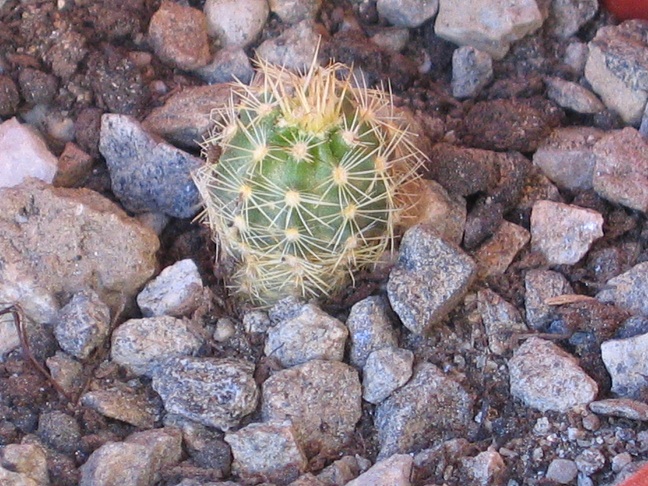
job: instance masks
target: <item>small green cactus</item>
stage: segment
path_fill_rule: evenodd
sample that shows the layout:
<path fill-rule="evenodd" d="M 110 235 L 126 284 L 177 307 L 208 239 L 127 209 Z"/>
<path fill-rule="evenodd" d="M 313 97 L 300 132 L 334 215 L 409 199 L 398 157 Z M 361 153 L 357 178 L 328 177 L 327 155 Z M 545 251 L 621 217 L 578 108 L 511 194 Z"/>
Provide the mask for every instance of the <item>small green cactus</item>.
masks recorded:
<path fill-rule="evenodd" d="M 307 298 L 328 296 L 347 283 L 355 270 L 376 263 L 392 241 L 397 223 L 414 200 L 410 190 L 424 157 L 413 144 L 412 134 L 394 110 L 391 94 L 383 90 L 353 87 L 349 68 L 338 63 L 323 68 L 314 62 L 306 74 L 298 75 L 261 61 L 251 87 L 237 82 L 229 106 L 215 114 L 215 128 L 202 146 L 209 162 L 193 176 L 205 203 L 205 215 L 223 255 L 233 257 L 237 263 L 228 286 L 257 305 L 268 305 L 290 294 Z"/>

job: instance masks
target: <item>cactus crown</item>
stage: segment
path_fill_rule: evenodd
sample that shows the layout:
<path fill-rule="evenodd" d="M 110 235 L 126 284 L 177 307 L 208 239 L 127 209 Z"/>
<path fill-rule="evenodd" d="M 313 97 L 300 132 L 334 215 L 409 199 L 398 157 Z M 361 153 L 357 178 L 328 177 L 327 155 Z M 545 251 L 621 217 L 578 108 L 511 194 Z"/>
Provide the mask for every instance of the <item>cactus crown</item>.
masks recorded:
<path fill-rule="evenodd" d="M 205 202 L 205 216 L 224 254 L 235 258 L 238 266 L 231 277 L 230 287 L 258 305 L 267 305 L 289 294 L 309 298 L 326 296 L 347 282 L 354 270 L 376 263 L 393 238 L 397 222 L 412 200 L 405 187 L 415 179 L 423 157 L 412 143 L 412 135 L 394 111 L 391 94 L 383 90 L 353 87 L 348 67 L 336 63 L 323 68 L 314 62 L 306 74 L 299 75 L 261 61 L 257 75 L 250 87 L 236 82 L 229 106 L 212 115 L 216 125 L 202 147 L 209 162 L 193 176 Z M 219 160 L 209 160 L 213 152 L 220 152 Z"/>

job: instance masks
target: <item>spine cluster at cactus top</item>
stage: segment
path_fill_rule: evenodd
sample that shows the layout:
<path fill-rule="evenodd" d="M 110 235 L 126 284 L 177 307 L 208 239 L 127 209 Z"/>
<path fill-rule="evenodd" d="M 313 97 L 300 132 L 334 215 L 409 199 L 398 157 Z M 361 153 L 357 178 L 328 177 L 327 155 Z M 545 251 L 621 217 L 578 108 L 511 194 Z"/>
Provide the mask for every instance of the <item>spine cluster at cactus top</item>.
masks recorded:
<path fill-rule="evenodd" d="M 215 115 L 216 125 L 202 146 L 209 162 L 194 176 L 205 203 L 205 215 L 223 254 L 236 260 L 238 266 L 231 276 L 229 287 L 257 305 L 267 305 L 290 294 L 307 298 L 327 296 L 347 283 L 355 270 L 376 263 L 393 238 L 396 223 L 411 203 L 407 188 L 415 179 L 422 157 L 412 142 L 412 136 L 403 122 L 395 113 L 390 94 L 383 90 L 353 86 L 349 68 L 339 64 L 322 67 L 315 64 L 302 76 L 260 61 L 257 75 L 251 86 L 236 84 L 230 104 Z M 210 160 L 210 154 L 218 154 L 218 160 Z"/>

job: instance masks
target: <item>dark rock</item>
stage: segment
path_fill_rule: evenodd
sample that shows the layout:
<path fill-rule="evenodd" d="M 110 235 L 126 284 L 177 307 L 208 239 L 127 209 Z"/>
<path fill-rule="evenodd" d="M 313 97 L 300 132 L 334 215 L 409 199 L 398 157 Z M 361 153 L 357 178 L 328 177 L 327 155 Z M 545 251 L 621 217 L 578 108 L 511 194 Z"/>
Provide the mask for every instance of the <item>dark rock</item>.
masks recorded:
<path fill-rule="evenodd" d="M 0 75 L 0 116 L 7 117 L 14 115 L 18 107 L 20 100 L 18 90 L 13 80 L 9 77 L 4 75 Z"/>
<path fill-rule="evenodd" d="M 46 104 L 52 101 L 56 95 L 58 87 L 58 80 L 54 75 L 32 68 L 26 68 L 21 70 L 18 77 L 18 81 L 23 99 L 30 105 Z"/>
<path fill-rule="evenodd" d="M 40 414 L 37 435 L 47 444 L 54 449 L 64 453 L 72 453 L 81 447 L 81 430 L 79 425 L 75 418 L 62 412 L 54 411 Z"/>

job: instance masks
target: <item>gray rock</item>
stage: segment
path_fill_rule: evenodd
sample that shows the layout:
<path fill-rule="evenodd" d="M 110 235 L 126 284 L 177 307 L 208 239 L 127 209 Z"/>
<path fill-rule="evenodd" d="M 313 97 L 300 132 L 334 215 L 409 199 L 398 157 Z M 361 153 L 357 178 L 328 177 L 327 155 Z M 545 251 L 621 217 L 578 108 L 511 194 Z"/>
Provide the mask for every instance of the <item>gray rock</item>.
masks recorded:
<path fill-rule="evenodd" d="M 578 474 L 578 469 L 573 460 L 558 458 L 553 460 L 549 465 L 546 474 L 546 478 L 559 484 L 572 484 Z"/>
<path fill-rule="evenodd" d="M 177 262 L 166 268 L 137 295 L 137 302 L 144 317 L 149 317 L 166 315 L 175 317 L 188 316 L 192 314 L 200 304 L 203 294 L 203 283 L 195 263 L 190 259 L 186 259 Z"/>
<path fill-rule="evenodd" d="M 594 448 L 590 448 L 584 450 L 575 457 L 574 461 L 579 471 L 585 475 L 590 476 L 601 470 L 605 465 L 606 462 L 604 454 L 599 450 Z"/>
<path fill-rule="evenodd" d="M 643 262 L 636 265 L 629 270 L 607 281 L 604 289 L 597 294 L 596 298 L 602 302 L 607 303 L 613 302 L 616 305 L 636 314 L 648 316 L 648 262 Z"/>
<path fill-rule="evenodd" d="M 606 108 L 596 95 L 586 88 L 576 83 L 564 80 L 557 77 L 548 77 L 544 79 L 547 87 L 547 97 L 563 108 L 571 110 L 577 113 L 586 114 L 595 114 L 603 111 Z"/>
<path fill-rule="evenodd" d="M 267 423 L 253 423 L 235 432 L 226 434 L 224 439 L 231 447 L 234 460 L 232 467 L 234 473 L 244 480 L 254 480 L 258 478 L 277 484 L 286 484 L 298 478 L 300 474 L 306 471 L 308 463 L 307 459 L 298 441 L 294 430 L 290 421 L 276 422 L 271 421 Z"/>
<path fill-rule="evenodd" d="M 245 47 L 256 39 L 265 25 L 269 12 L 267 0 L 251 0 L 244 2 L 237 0 L 206 0 L 204 7 L 204 12 L 206 16 L 210 35 L 217 37 L 223 47 L 232 46 Z"/>
<path fill-rule="evenodd" d="M 645 38 L 644 28 L 640 21 L 628 21 L 616 26 L 612 25 L 601 27 L 594 38 L 589 44 L 589 55 L 585 68 L 585 76 L 595 92 L 599 94 L 607 107 L 618 113 L 628 125 L 639 125 L 648 97 L 648 61 L 645 55 L 645 50 L 648 44 Z"/>
<path fill-rule="evenodd" d="M 603 236 L 603 218 L 601 214 L 593 210 L 551 201 L 542 200 L 536 202 L 533 206 L 531 217 L 531 244 L 533 250 L 542 253 L 550 265 L 575 264 L 588 252 L 591 245 L 595 240 Z"/>
<path fill-rule="evenodd" d="M 191 420 L 225 431 L 238 425 L 242 418 L 254 411 L 258 398 L 258 391 L 253 376 L 254 366 L 244 361 L 231 358 L 213 358 L 174 357 L 168 360 L 161 366 L 157 368 L 153 376 L 153 387 L 162 398 L 167 413 L 174 413 Z"/>
<path fill-rule="evenodd" d="M 474 255 L 478 268 L 478 273 L 481 277 L 485 277 L 504 274 L 517 255 L 526 245 L 530 239 L 530 233 L 523 227 L 507 221 L 502 221 L 495 233 L 485 242 L 481 245 Z"/>
<path fill-rule="evenodd" d="M 0 484 L 7 486 L 46 486 L 50 484 L 46 452 L 40 445 L 34 444 L 6 444 L 0 452 L 0 462 L 5 467 L 0 467 Z"/>
<path fill-rule="evenodd" d="M 81 448 L 81 429 L 76 419 L 70 415 L 57 411 L 41 413 L 39 417 L 38 428 L 36 432 L 37 436 L 46 444 L 53 449 L 68 454 L 73 453 Z"/>
<path fill-rule="evenodd" d="M 217 110 L 223 110 L 229 102 L 233 90 L 229 84 L 215 84 L 211 86 L 203 86 L 187 87 L 169 97 L 163 106 L 154 108 L 142 123 L 142 127 L 149 132 L 156 134 L 177 145 L 195 150 L 208 134 L 214 123 L 220 120 Z"/>
<path fill-rule="evenodd" d="M 191 178 L 191 173 L 204 164 L 202 160 L 156 139 L 147 133 L 135 119 L 126 115 L 106 114 L 102 116 L 99 150 L 106 160 L 112 183 L 112 190 L 127 210 L 137 213 L 142 212 L 162 212 L 172 217 L 187 218 L 196 214 L 200 203 L 199 194 Z"/>
<path fill-rule="evenodd" d="M 320 35 L 317 30 L 315 24 L 309 20 L 305 20 L 285 30 L 279 37 L 266 40 L 257 48 L 256 53 L 258 57 L 272 64 L 279 65 L 291 70 L 300 71 L 305 71 L 312 63 L 316 55 L 318 46 L 320 41 Z"/>
<path fill-rule="evenodd" d="M 148 429 L 153 428 L 161 412 L 160 407 L 153 403 L 142 394 L 138 394 L 119 388 L 102 390 L 95 390 L 87 392 L 81 397 L 81 404 L 96 411 L 106 417 L 128 423 L 136 427 L 143 429 Z"/>
<path fill-rule="evenodd" d="M 436 444 L 451 436 L 464 434 L 472 416 L 473 400 L 461 385 L 445 375 L 435 366 L 429 363 L 422 363 L 415 368 L 413 377 L 405 386 L 396 391 L 387 399 L 377 406 L 374 421 L 380 444 L 379 460 L 389 457 L 393 454 L 413 452 L 423 447 Z"/>
<path fill-rule="evenodd" d="M 387 398 L 394 391 L 405 384 L 411 376 L 414 357 L 413 353 L 408 350 L 397 348 L 382 348 L 371 353 L 369 356 L 363 369 L 363 397 L 366 401 L 376 404 Z"/>
<path fill-rule="evenodd" d="M 489 449 L 478 454 L 474 457 L 463 458 L 461 461 L 461 467 L 463 471 L 471 480 L 470 484 L 476 486 L 487 486 L 503 484 L 505 480 L 506 466 L 502 457 L 498 452 Z"/>
<path fill-rule="evenodd" d="M 454 50 L 452 58 L 452 93 L 455 98 L 472 98 L 477 96 L 482 90 L 493 78 L 492 59 L 490 55 L 471 46 L 464 46 Z"/>
<path fill-rule="evenodd" d="M 583 75 L 585 66 L 589 52 L 587 44 L 579 41 L 572 41 L 566 46 L 563 60 L 564 64 L 570 67 L 573 73 L 579 76 L 579 77 Z"/>
<path fill-rule="evenodd" d="M 260 310 L 252 310 L 245 313 L 242 319 L 242 323 L 246 333 L 255 334 L 261 334 L 266 333 L 272 324 L 268 315 L 267 312 Z"/>
<path fill-rule="evenodd" d="M 576 34 L 580 29 L 584 25 L 592 19 L 598 10 L 598 0 L 552 0 L 549 7 L 548 32 L 562 39 L 566 39 Z"/>
<path fill-rule="evenodd" d="M 223 439 L 222 433 L 198 423 L 188 420 L 173 414 L 169 414 L 165 418 L 164 422 L 166 427 L 179 427 L 182 431 L 183 444 L 186 451 L 194 464 L 199 467 L 208 468 L 216 474 L 221 473 L 219 477 L 226 477 L 230 475 L 231 471 L 231 448 Z"/>
<path fill-rule="evenodd" d="M 510 2 L 493 2 L 489 0 L 480 0 L 472 3 L 468 9 L 462 2 L 444 1 L 440 2 L 438 15 L 435 22 L 435 32 L 440 37 L 461 46 L 469 45 L 488 53 L 496 60 L 502 59 L 508 51 L 511 43 L 522 38 L 538 29 L 544 22 L 535 0 L 514 0 Z"/>
<path fill-rule="evenodd" d="M 194 71 L 201 79 L 211 85 L 223 83 L 229 83 L 237 80 L 245 84 L 249 84 L 253 77 L 254 71 L 247 55 L 241 47 L 231 46 L 218 50 L 210 63 L 203 67 Z"/>
<path fill-rule="evenodd" d="M 349 330 L 351 346 L 349 359 L 353 366 L 360 368 L 364 366 L 369 355 L 376 350 L 388 347 L 396 347 L 398 343 L 397 336 L 390 315 L 389 303 L 382 297 L 378 296 L 370 296 L 353 305 L 346 323 Z"/>
<path fill-rule="evenodd" d="M 612 392 L 621 397 L 642 399 L 648 389 L 645 378 L 648 374 L 648 361 L 646 357 L 648 353 L 648 334 L 642 334 L 630 338 L 609 340 L 601 343 L 601 353 L 604 364 L 612 379 Z"/>
<path fill-rule="evenodd" d="M 206 65 L 211 59 L 207 29 L 207 24 L 205 16 L 200 10 L 165 0 L 151 18 L 148 31 L 151 46 L 158 57 L 164 62 L 173 67 L 186 70 L 196 69 Z"/>
<path fill-rule="evenodd" d="M 417 334 L 423 334 L 447 315 L 464 296 L 476 272 L 476 266 L 472 259 L 455 246 L 446 242 L 435 234 L 431 228 L 421 225 L 417 225 L 406 232 L 401 242 L 399 257 L 396 266 L 392 269 L 387 287 L 390 302 L 394 310 L 408 329 Z"/>
<path fill-rule="evenodd" d="M 174 465 L 180 460 L 181 452 L 181 436 L 173 430 L 157 429 L 131 435 L 126 442 L 108 442 L 93 452 L 84 465 L 80 467 L 81 475 L 79 486 L 107 486 L 111 485 L 132 486 L 138 486 L 154 484 L 159 476 L 159 472 L 164 468 Z"/>
<path fill-rule="evenodd" d="M 361 414 L 361 387 L 357 372 L 346 364 L 334 361 L 313 360 L 275 374 L 263 383 L 262 413 L 264 421 L 290 419 L 297 434 L 297 440 L 303 445 L 306 455 L 310 457 L 316 453 L 336 453 L 350 437 Z"/>
<path fill-rule="evenodd" d="M 160 316 L 151 318 L 131 319 L 120 325 L 113 333 L 112 339 L 111 356 L 112 360 L 128 369 L 136 375 L 142 375 L 151 376 L 155 368 L 166 359 L 175 356 L 182 356 L 195 354 L 203 343 L 203 339 L 194 333 L 187 322 L 168 316 Z"/>
<path fill-rule="evenodd" d="M 407 45 L 410 38 L 409 29 L 396 27 L 385 27 L 377 30 L 370 38 L 373 43 L 385 50 L 395 53 L 401 52 Z"/>
<path fill-rule="evenodd" d="M 87 359 L 93 351 L 102 345 L 104 341 L 108 336 L 110 329 L 110 311 L 107 305 L 103 303 L 94 291 L 88 291 L 75 294 L 71 300 L 60 310 L 54 322 L 54 333 L 61 348 L 69 354 L 80 359 Z"/>
<path fill-rule="evenodd" d="M 568 412 L 574 406 L 587 404 L 594 400 L 598 391 L 598 384 L 579 367 L 576 359 L 553 343 L 536 337 L 532 337 L 523 343 L 516 351 L 508 363 L 510 379 L 510 390 L 512 395 L 522 400 L 526 405 L 544 412 L 549 410 L 561 412 Z"/>
<path fill-rule="evenodd" d="M 384 18 L 393 25 L 399 27 L 414 28 L 418 27 L 436 15 L 439 7 L 439 0 L 377 0 L 376 6 L 380 16 Z"/>
<path fill-rule="evenodd" d="M 342 361 L 344 356 L 345 343 L 349 333 L 343 323 L 327 314 L 313 304 L 306 304 L 298 315 L 292 318 L 281 322 L 269 329 L 265 347 L 265 354 L 276 358 L 282 366 L 289 367 L 304 363 L 314 359 Z"/>
<path fill-rule="evenodd" d="M 478 292 L 477 298 L 478 308 L 487 336 L 490 350 L 495 354 L 502 355 L 511 349 L 517 343 L 511 339 L 516 334 L 522 334 L 529 331 L 516 307 L 502 299 L 499 295 L 489 289 L 483 289 Z"/>
<path fill-rule="evenodd" d="M 591 402 L 588 408 L 593 412 L 600 415 L 623 418 L 633 420 L 648 422 L 648 404 L 644 402 L 625 398 L 615 398 L 611 399 L 607 399 Z"/>
<path fill-rule="evenodd" d="M 39 136 L 37 132 L 29 127 L 18 122 L 15 117 L 0 123 L 0 187 L 11 187 L 21 184 L 26 178 L 34 177 L 48 183 L 53 182 L 57 169 L 57 158 L 49 150 L 44 140 Z"/>
<path fill-rule="evenodd" d="M 37 322 L 52 322 L 60 307 L 59 297 L 90 289 L 96 291 L 101 300 L 115 310 L 127 303 L 155 271 L 159 240 L 153 232 L 142 227 L 106 198 L 90 190 L 55 188 L 33 180 L 18 187 L 0 190 L 0 302 L 15 302 L 21 305 L 26 317 Z"/>
<path fill-rule="evenodd" d="M 355 479 L 349 482 L 346 486 L 410 486 L 410 478 L 412 470 L 413 460 L 409 454 L 395 454 L 390 457 L 381 460 Z"/>
<path fill-rule="evenodd" d="M 268 0 L 270 11 L 275 14 L 281 19 L 283 23 L 292 25 L 304 20 L 313 20 L 321 8 L 322 0 Z"/>
<path fill-rule="evenodd" d="M 561 295 L 574 293 L 568 281 L 562 274 L 548 270 L 534 270 L 527 271 L 525 278 L 525 299 L 526 321 L 527 325 L 533 329 L 542 330 L 552 319 L 552 307 L 545 303 L 547 299 Z"/>
<path fill-rule="evenodd" d="M 550 136 L 542 142 L 533 156 L 533 163 L 541 169 L 543 173 L 559 187 L 575 191 L 591 189 L 596 161 L 594 153 L 594 144 L 605 134 L 601 130 L 591 127 L 565 127 L 554 130 Z"/>
<path fill-rule="evenodd" d="M 599 140 L 594 147 L 596 162 L 593 180 L 594 190 L 602 197 L 616 203 L 648 213 L 648 141 L 635 129 L 628 127 L 619 131 L 611 131 Z"/>

